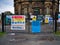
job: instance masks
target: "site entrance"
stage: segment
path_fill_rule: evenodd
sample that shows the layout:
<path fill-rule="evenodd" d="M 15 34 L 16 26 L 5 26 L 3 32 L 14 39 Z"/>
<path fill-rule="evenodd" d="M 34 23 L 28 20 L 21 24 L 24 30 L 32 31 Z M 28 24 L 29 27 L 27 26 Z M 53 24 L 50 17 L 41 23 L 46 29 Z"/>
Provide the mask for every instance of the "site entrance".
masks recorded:
<path fill-rule="evenodd" d="M 44 15 L 46 16 L 40 15 L 35 16 L 37 15 L 31 15 L 29 20 L 25 15 L 6 15 L 4 21 L 5 19 L 5 24 L 4 22 L 5 26 L 5 31 L 8 32 L 23 32 L 32 33 L 36 33 L 47 32 L 45 33 L 49 32 L 53 32 L 54 30 L 54 26 L 53 23 L 54 25 L 53 21 L 54 22 L 52 17 L 49 15 Z"/>
<path fill-rule="evenodd" d="M 5 29 L 6 29 L 6 31 L 10 32 L 11 31 L 11 32 L 27 32 L 30 33 L 31 32 L 31 33 L 52 32 L 55 31 L 55 27 L 54 26 L 55 24 L 54 23 L 55 23 L 55 21 L 57 22 L 55 19 L 57 18 L 55 18 L 57 14 L 58 15 L 58 13 L 56 14 L 56 12 L 58 12 L 59 8 L 58 8 L 59 6 L 58 6 L 58 1 L 57 0 L 30 0 L 28 1 L 28 0 L 23 0 L 23 1 L 21 0 L 21 1 L 16 0 L 14 1 L 15 15 L 7 15 L 5 16 Z M 24 18 L 21 18 L 21 16 Z M 21 16 L 20 15 L 21 15 Z M 23 16 L 22 15 L 23 15 Z M 15 17 L 14 17 L 15 16 Z M 14 17 L 14 18 L 13 17 Z M 16 17 L 16 18 L 15 18 Z M 23 21 L 24 20 L 24 21 Z"/>

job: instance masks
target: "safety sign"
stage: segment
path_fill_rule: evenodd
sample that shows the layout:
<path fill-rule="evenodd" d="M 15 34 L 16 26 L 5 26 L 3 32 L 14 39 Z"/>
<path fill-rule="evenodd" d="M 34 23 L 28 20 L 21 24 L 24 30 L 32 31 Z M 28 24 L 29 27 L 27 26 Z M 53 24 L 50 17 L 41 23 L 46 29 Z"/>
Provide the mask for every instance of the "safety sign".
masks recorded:
<path fill-rule="evenodd" d="M 29 20 L 31 21 L 29 22 L 36 21 L 37 17 L 34 15 L 30 15 L 30 18 L 33 20 Z"/>
<path fill-rule="evenodd" d="M 58 18 L 57 22 L 59 22 L 60 24 L 60 14 L 58 14 Z"/>
<path fill-rule="evenodd" d="M 45 23 L 49 23 L 49 21 L 50 15 L 45 15 Z"/>
<path fill-rule="evenodd" d="M 11 18 L 11 29 L 14 30 L 25 30 L 25 15 L 13 15 Z"/>
<path fill-rule="evenodd" d="M 36 16 L 35 16 L 31 19 L 34 21 L 36 21 Z"/>

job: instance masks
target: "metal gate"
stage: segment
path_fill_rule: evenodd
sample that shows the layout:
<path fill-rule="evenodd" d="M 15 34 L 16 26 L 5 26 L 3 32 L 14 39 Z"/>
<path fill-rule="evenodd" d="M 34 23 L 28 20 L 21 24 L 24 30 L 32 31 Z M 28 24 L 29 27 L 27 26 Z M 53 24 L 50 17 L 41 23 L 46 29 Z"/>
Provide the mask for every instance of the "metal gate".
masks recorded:
<path fill-rule="evenodd" d="M 25 16 L 23 15 L 6 15 L 4 21 L 4 28 L 6 29 L 3 29 L 7 32 L 28 32 L 29 30 L 28 31 L 28 26 L 26 25 L 28 25 L 25 17 L 22 16 Z M 26 22 L 23 22 L 23 18 L 24 18 L 24 21 Z M 23 24 L 22 25 L 22 23 L 23 23 Z"/>
<path fill-rule="evenodd" d="M 43 15 L 38 15 L 38 16 L 36 16 L 36 20 L 35 21 L 37 21 L 37 24 L 36 25 L 33 23 L 36 26 L 34 30 L 37 31 L 39 29 L 41 30 L 39 32 L 35 32 L 35 33 L 48 33 L 48 32 L 53 32 L 54 31 L 54 21 L 53 21 L 53 18 L 50 15 L 43 16 Z M 22 31 L 23 33 L 33 33 L 32 30 L 33 27 L 32 27 L 32 22 L 33 21 L 32 18 L 31 19 L 25 18 L 25 30 L 18 30 L 18 29 L 17 30 L 11 30 L 11 16 L 14 16 L 14 15 L 7 15 L 4 17 L 4 31 L 6 31 L 6 32 L 18 32 L 21 33 Z M 41 22 L 38 24 L 38 21 Z M 38 27 L 38 25 L 41 25 Z M 7 18 L 7 16 L 9 17 Z M 36 27 L 38 27 L 37 29 Z M 19 15 L 18 15 L 19 16 Z M 34 15 L 35 16 L 35 15 Z M 38 25 L 37 24 L 38 24 Z"/>
<path fill-rule="evenodd" d="M 34 28 L 36 29 L 34 29 L 36 34 L 37 33 L 49 33 L 54 31 L 54 21 L 52 17 L 50 16 L 52 15 L 44 15 L 46 16 L 41 15 L 37 15 L 36 18 L 35 22 L 32 24 L 33 20 L 32 18 L 32 21 L 30 23 L 30 28 L 32 33 L 32 28 L 36 27 Z M 36 21 L 36 26 L 34 24 L 34 27 L 32 27 L 34 23 L 35 24 Z M 40 24 L 39 23 L 37 24 L 37 20 L 38 22 L 39 20 Z M 39 30 L 40 28 L 40 31 L 38 32 L 36 32 Z M 38 25 L 38 24 L 41 25 L 39 27 Z M 34 16 L 35 16 L 35 15 L 34 14 Z M 39 28 L 36 28 L 37 27 Z M 37 30 L 37 31 L 36 31 L 36 30 Z"/>

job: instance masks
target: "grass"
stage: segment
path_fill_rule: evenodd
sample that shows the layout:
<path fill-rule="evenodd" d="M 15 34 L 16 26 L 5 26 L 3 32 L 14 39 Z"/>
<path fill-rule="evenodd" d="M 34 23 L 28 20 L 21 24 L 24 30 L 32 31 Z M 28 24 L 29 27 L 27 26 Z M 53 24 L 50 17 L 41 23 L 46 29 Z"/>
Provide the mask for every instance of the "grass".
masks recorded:
<path fill-rule="evenodd" d="M 2 37 L 5 33 L 6 32 L 0 32 L 0 37 Z"/>
<path fill-rule="evenodd" d="M 60 36 L 60 31 L 57 31 L 55 34 L 55 35 Z"/>

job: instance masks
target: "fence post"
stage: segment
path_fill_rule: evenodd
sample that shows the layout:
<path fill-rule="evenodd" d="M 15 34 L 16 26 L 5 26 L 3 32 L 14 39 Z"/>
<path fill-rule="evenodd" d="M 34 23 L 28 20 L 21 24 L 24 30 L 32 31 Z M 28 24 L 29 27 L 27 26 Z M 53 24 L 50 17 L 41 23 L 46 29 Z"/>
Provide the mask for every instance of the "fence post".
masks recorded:
<path fill-rule="evenodd" d="M 58 16 L 58 12 L 56 12 L 55 15 L 55 34 L 57 31 L 57 24 Z"/>
<path fill-rule="evenodd" d="M 4 13 L 2 13 L 2 32 L 4 32 Z"/>

